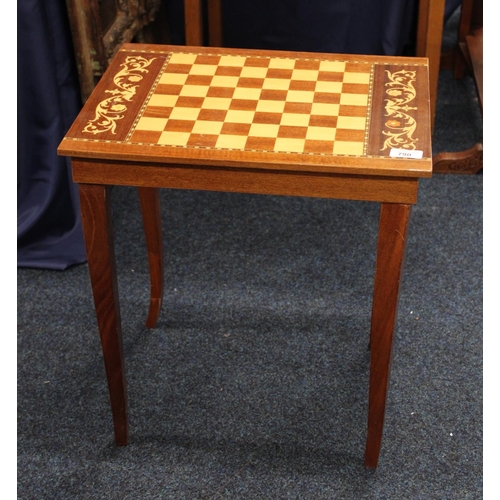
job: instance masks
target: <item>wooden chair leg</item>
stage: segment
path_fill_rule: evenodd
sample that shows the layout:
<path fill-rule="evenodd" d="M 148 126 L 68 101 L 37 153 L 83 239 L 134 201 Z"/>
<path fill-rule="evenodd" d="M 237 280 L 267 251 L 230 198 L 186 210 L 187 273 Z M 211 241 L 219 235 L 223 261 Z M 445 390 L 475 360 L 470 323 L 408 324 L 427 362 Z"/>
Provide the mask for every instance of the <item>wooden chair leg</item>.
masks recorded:
<path fill-rule="evenodd" d="M 187 46 L 203 46 L 203 22 L 201 0 L 184 0 L 185 31 L 185 41 Z"/>
<path fill-rule="evenodd" d="M 429 80 L 430 98 L 431 120 L 431 129 L 434 130 L 438 85 L 441 55 L 442 37 L 444 20 L 445 4 L 445 0 L 419 0 L 419 9 L 417 33 L 416 56 L 429 58 Z"/>
<path fill-rule="evenodd" d="M 126 445 L 128 441 L 128 427 L 126 385 L 122 344 L 121 325 L 115 261 L 111 214 L 111 186 L 79 184 L 82 221 L 87 254 L 88 265 L 101 341 L 110 397 L 114 425 L 115 441 L 117 445 Z"/>
<path fill-rule="evenodd" d="M 160 206 L 159 193 L 159 189 L 154 188 L 138 187 L 146 242 L 148 254 L 150 273 L 150 301 L 149 312 L 146 324 L 147 328 L 152 328 L 156 325 L 159 315 L 163 298 L 164 280 L 164 264 Z"/>
<path fill-rule="evenodd" d="M 387 394 L 388 390 L 393 339 L 396 322 L 400 284 L 402 279 L 403 265 L 410 211 L 410 205 L 382 203 L 379 228 L 371 327 L 370 340 L 371 351 L 368 426 L 365 459 L 365 466 L 376 469 L 380 452 L 383 430 Z"/>
<path fill-rule="evenodd" d="M 221 47 L 223 43 L 222 36 L 222 19 L 221 4 L 221 0 L 208 0 L 208 38 L 209 46 L 216 47 Z"/>
<path fill-rule="evenodd" d="M 184 0 L 185 32 L 185 39 L 186 45 L 193 46 L 204 46 L 203 12 L 201 0 Z M 208 0 L 207 6 L 208 22 L 208 45 L 214 47 L 218 47 L 222 46 L 222 21 L 221 0 Z"/>

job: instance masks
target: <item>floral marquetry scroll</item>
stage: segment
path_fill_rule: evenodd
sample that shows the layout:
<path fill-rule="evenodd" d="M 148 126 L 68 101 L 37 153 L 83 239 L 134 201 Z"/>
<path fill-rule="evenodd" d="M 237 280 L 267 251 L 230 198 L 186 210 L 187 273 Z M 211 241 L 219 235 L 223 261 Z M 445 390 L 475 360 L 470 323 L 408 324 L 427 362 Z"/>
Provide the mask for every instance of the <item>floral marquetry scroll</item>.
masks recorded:
<path fill-rule="evenodd" d="M 411 105 L 416 96 L 416 91 L 413 85 L 416 79 L 416 71 L 411 71 L 403 69 L 392 73 L 386 70 L 388 80 L 385 85 L 386 89 L 385 107 L 386 127 L 382 132 L 387 138 L 384 142 L 381 151 L 389 149 L 402 149 L 415 150 L 417 140 L 414 136 L 417 124 L 416 120 L 409 112 L 418 108 Z"/>
<path fill-rule="evenodd" d="M 338 158 L 358 157 L 372 170 L 377 159 L 387 159 L 391 168 L 398 169 L 399 162 L 393 159 L 396 150 L 415 154 L 409 157 L 427 160 L 431 157 L 430 130 L 425 128 L 429 105 L 426 66 L 412 63 L 398 64 L 346 55 L 342 59 L 335 55 L 323 54 L 306 57 L 275 51 L 245 53 L 236 49 L 212 49 L 144 44 L 126 44 L 116 55 L 112 65 L 89 98 L 78 130 L 72 131 L 71 140 L 115 144 L 124 155 L 132 154 L 137 149 L 150 148 L 152 155 L 188 155 L 191 150 L 211 161 L 237 151 L 251 162 L 270 161 L 275 164 L 292 155 L 295 161 L 331 165 Z"/>
<path fill-rule="evenodd" d="M 83 131 L 94 134 L 105 132 L 110 132 L 115 134 L 116 122 L 124 117 L 124 114 L 127 109 L 127 103 L 131 101 L 135 94 L 139 83 L 143 78 L 142 74 L 148 72 L 147 68 L 155 58 L 149 59 L 139 56 L 128 56 L 123 64 L 121 65 L 122 69 L 115 75 L 114 79 L 115 89 L 104 91 L 112 96 L 100 102 L 96 109 L 96 115 L 94 119 L 89 121 Z"/>
<path fill-rule="evenodd" d="M 411 158 L 421 157 L 426 158 L 432 157 L 432 149 L 430 141 L 430 132 L 427 128 L 428 124 L 426 120 L 430 104 L 428 85 L 424 75 L 426 70 L 422 64 L 394 64 L 380 63 L 375 65 L 373 73 L 371 108 L 371 117 L 368 134 L 367 154 L 393 157 L 399 154 L 404 154 Z"/>

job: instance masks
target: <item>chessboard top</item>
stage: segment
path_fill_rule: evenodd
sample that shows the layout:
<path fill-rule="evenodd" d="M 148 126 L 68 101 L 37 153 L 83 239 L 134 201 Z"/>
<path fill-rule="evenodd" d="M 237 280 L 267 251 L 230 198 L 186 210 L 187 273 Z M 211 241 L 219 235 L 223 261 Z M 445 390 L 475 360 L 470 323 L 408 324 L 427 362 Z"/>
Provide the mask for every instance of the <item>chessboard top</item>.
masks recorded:
<path fill-rule="evenodd" d="M 58 153 L 66 156 L 140 162 L 299 170 L 370 175 L 429 177 L 432 171 L 432 161 L 427 59 L 421 58 L 333 54 L 134 44 L 124 44 L 113 60 L 60 145 Z"/>

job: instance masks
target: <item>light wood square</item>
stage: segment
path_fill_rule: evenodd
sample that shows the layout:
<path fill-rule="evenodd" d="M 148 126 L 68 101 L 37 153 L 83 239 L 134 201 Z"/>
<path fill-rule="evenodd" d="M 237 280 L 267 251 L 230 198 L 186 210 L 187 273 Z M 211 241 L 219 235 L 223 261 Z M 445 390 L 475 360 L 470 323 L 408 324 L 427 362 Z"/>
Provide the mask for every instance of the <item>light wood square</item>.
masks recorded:
<path fill-rule="evenodd" d="M 311 111 L 311 115 L 332 116 L 338 116 L 339 110 L 339 104 L 313 103 Z"/>
<path fill-rule="evenodd" d="M 234 56 L 224 55 L 220 57 L 219 66 L 241 67 L 243 67 L 245 63 L 246 59 L 246 57 L 242 56 Z"/>
<path fill-rule="evenodd" d="M 252 123 L 249 133 L 249 136 L 262 137 L 276 137 L 279 129 L 279 125 L 271 124 L 264 124 Z"/>
<path fill-rule="evenodd" d="M 321 61 L 320 64 L 320 71 L 333 72 L 337 72 L 344 73 L 345 69 L 345 62 L 343 61 Z"/>
<path fill-rule="evenodd" d="M 153 94 L 148 104 L 149 106 L 170 107 L 174 107 L 179 97 L 175 95 L 157 94 Z"/>
<path fill-rule="evenodd" d="M 336 129 L 329 127 L 318 127 L 312 126 L 314 127 L 308 127 L 307 133 L 306 135 L 306 139 L 311 140 L 334 141 L 335 137 Z"/>
<path fill-rule="evenodd" d="M 357 83 L 368 84 L 370 81 L 370 73 L 363 73 L 347 72 L 344 74 L 343 81 L 345 83 Z"/>
<path fill-rule="evenodd" d="M 163 131 L 168 120 L 167 118 L 147 117 L 141 117 L 137 123 L 136 130 L 160 131 Z"/>
<path fill-rule="evenodd" d="M 163 132 L 158 140 L 158 144 L 166 145 L 181 146 L 186 146 L 188 141 L 191 134 L 187 132 L 172 132 Z"/>
<path fill-rule="evenodd" d="M 317 81 L 316 83 L 315 92 L 337 93 L 341 93 L 342 89 L 342 82 Z"/>
<path fill-rule="evenodd" d="M 231 98 L 208 97 L 206 97 L 202 104 L 202 108 L 211 109 L 228 110 L 230 106 L 231 102 Z"/>
<path fill-rule="evenodd" d="M 267 67 L 261 67 L 245 66 L 247 67 L 243 67 L 240 75 L 241 77 L 258 78 L 265 78 L 265 77 L 267 73 Z"/>
<path fill-rule="evenodd" d="M 283 113 L 282 115 L 280 125 L 301 126 L 309 126 L 310 115 L 306 114 L 292 113 Z"/>
<path fill-rule="evenodd" d="M 335 141 L 333 149 L 333 154 L 340 154 L 361 156 L 363 153 L 363 143 L 359 142 L 341 141 Z"/>
<path fill-rule="evenodd" d="M 293 102 L 312 103 L 314 99 L 314 92 L 312 91 L 295 91 L 289 90 L 287 96 L 287 101 L 289 102 Z"/>
<path fill-rule="evenodd" d="M 342 129 L 347 129 L 364 130 L 366 123 L 366 119 L 367 118 L 363 117 L 339 116 L 337 122 L 337 128 Z"/>
<path fill-rule="evenodd" d="M 200 109 L 196 108 L 189 108 L 179 107 L 172 110 L 170 115 L 170 119 L 181 120 L 191 120 L 193 121 L 197 119 L 200 111 Z"/>
<path fill-rule="evenodd" d="M 255 113 L 254 111 L 240 110 L 228 110 L 225 118 L 225 122 L 232 123 L 239 123 L 248 124 L 253 122 L 254 117 Z"/>
<path fill-rule="evenodd" d="M 208 86 L 200 85 L 184 85 L 181 89 L 181 90 L 179 95 L 183 96 L 194 97 L 206 97 L 209 88 Z"/>
<path fill-rule="evenodd" d="M 220 148 L 239 149 L 244 149 L 247 140 L 247 136 L 243 135 L 229 135 L 221 134 L 217 140 L 216 147 Z"/>
<path fill-rule="evenodd" d="M 213 87 L 221 87 L 232 88 L 236 87 L 237 84 L 239 79 L 238 77 L 230 76 L 224 76 L 216 75 L 212 78 L 211 85 Z"/>
<path fill-rule="evenodd" d="M 272 78 L 266 78 L 262 86 L 262 89 L 279 90 L 288 90 L 290 86 L 290 80 L 286 79 Z"/>
<path fill-rule="evenodd" d="M 188 76 L 187 74 L 175 73 L 163 73 L 159 81 L 160 84 L 162 84 L 183 85 L 185 83 Z"/>
<path fill-rule="evenodd" d="M 318 71 L 316 70 L 294 69 L 292 75 L 292 80 L 312 81 L 316 81 L 318 78 Z"/>
<path fill-rule="evenodd" d="M 193 135 L 194 134 L 219 135 L 223 125 L 223 122 L 205 121 L 199 120 L 201 121 L 196 121 L 192 130 Z"/>
<path fill-rule="evenodd" d="M 253 88 L 237 87 L 234 92 L 233 97 L 235 99 L 258 100 L 260 96 L 261 92 L 261 88 Z"/>
<path fill-rule="evenodd" d="M 169 63 L 176 64 L 193 64 L 197 58 L 197 54 L 190 54 L 174 53 L 170 56 Z"/>
<path fill-rule="evenodd" d="M 218 67 L 217 65 L 193 64 L 190 70 L 190 74 L 193 75 L 214 75 Z"/>
<path fill-rule="evenodd" d="M 367 106 L 368 102 L 368 95 L 360 94 L 352 94 L 344 93 L 346 94 L 341 94 L 340 103 L 342 105 L 350 105 Z"/>
<path fill-rule="evenodd" d="M 263 100 L 258 102 L 257 106 L 256 111 L 261 112 L 266 112 L 283 113 L 286 101 Z"/>
<path fill-rule="evenodd" d="M 275 143 L 274 150 L 282 152 L 291 152 L 302 153 L 304 150 L 305 139 L 285 138 L 277 138 Z"/>
<path fill-rule="evenodd" d="M 275 58 L 271 58 L 269 64 L 268 68 L 287 69 L 294 69 L 295 63 L 295 59 Z"/>

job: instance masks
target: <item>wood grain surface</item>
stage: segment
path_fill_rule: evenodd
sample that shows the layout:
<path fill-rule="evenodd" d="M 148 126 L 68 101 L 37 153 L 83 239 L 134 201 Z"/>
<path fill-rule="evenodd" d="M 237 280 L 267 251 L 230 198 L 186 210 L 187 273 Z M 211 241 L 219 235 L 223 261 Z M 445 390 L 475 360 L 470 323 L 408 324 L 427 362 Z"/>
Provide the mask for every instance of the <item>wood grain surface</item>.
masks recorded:
<path fill-rule="evenodd" d="M 361 174 L 386 175 L 430 176 L 432 170 L 430 129 L 425 118 L 430 111 L 426 59 L 247 50 L 125 44 L 61 144 L 58 153 L 71 156 L 219 166 L 252 166 L 258 168 L 288 168 L 346 173 L 350 168 Z M 402 159 L 389 157 L 393 148 L 422 151 L 421 158 Z"/>

